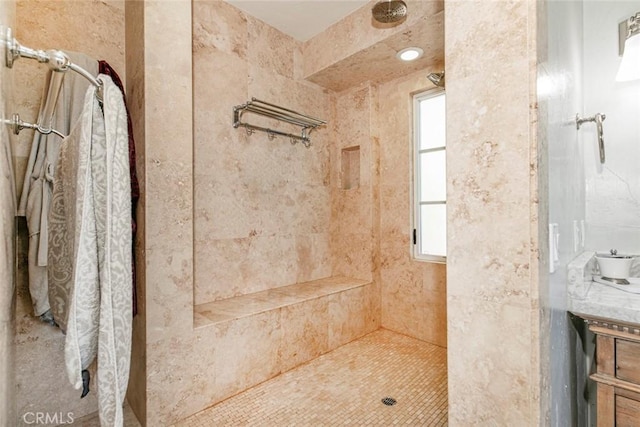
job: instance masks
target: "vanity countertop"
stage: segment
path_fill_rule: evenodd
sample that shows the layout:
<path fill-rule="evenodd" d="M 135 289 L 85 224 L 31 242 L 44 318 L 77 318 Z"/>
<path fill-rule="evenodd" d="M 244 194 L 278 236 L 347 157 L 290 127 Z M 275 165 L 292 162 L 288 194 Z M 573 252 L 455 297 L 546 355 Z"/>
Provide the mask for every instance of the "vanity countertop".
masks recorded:
<path fill-rule="evenodd" d="M 589 316 L 629 323 L 640 324 L 640 294 L 631 293 L 614 287 L 593 281 L 592 272 L 594 268 L 593 253 L 585 252 L 576 258 L 568 267 L 568 311 L 580 316 Z"/>

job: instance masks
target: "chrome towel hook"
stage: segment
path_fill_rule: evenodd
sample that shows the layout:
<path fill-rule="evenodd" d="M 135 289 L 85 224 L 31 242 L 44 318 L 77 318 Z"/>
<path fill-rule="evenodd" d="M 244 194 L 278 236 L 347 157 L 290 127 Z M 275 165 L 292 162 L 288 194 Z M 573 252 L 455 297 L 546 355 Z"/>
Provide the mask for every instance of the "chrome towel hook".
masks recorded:
<path fill-rule="evenodd" d="M 599 150 L 600 161 L 601 165 L 605 163 L 605 151 L 603 133 L 603 122 L 606 118 L 606 114 L 597 113 L 591 117 L 581 118 L 578 112 L 576 115 L 576 129 L 579 130 L 581 125 L 586 122 L 596 122 L 597 137 Z"/>

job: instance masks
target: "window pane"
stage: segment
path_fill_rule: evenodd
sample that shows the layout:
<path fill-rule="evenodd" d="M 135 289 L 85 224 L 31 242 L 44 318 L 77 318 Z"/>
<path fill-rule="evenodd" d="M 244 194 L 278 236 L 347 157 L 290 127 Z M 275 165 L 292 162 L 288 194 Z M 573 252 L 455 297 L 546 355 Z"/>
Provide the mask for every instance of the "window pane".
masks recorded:
<path fill-rule="evenodd" d="M 427 255 L 446 256 L 446 204 L 439 205 L 422 205 L 420 209 L 420 254 Z"/>
<path fill-rule="evenodd" d="M 425 99 L 419 102 L 420 114 L 420 139 L 419 148 L 424 149 L 441 147 L 446 145 L 445 132 L 445 97 L 442 93 L 441 95 Z"/>
<path fill-rule="evenodd" d="M 446 201 L 446 159 L 445 150 L 430 152 L 420 154 L 420 201 Z"/>

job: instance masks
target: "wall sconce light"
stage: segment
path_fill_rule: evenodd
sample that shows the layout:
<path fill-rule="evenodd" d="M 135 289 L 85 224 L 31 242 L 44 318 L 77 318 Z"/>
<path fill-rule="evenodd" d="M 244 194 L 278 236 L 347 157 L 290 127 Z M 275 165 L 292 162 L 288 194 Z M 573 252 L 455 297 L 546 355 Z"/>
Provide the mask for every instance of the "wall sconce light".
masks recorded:
<path fill-rule="evenodd" d="M 616 77 L 616 81 L 627 81 L 640 79 L 640 12 L 639 12 L 619 24 L 619 54 L 623 57 Z"/>

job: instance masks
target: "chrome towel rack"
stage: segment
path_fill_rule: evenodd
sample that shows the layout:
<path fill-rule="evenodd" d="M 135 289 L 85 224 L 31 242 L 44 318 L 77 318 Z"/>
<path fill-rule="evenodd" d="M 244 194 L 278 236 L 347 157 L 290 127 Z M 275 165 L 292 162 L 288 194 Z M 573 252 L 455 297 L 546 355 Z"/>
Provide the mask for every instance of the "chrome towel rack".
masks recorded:
<path fill-rule="evenodd" d="M 303 114 L 297 112 L 271 103 L 252 98 L 249 102 L 233 107 L 233 128 L 246 127 L 247 133 L 252 134 L 256 131 L 266 132 L 270 140 L 279 136 L 289 137 L 292 144 L 302 142 L 305 147 L 309 148 L 311 144 L 309 133 L 318 127 L 326 124 L 326 121 Z M 301 127 L 301 134 L 297 135 L 248 123 L 242 121 L 243 115 L 247 113 L 251 113 L 289 123 Z"/>

